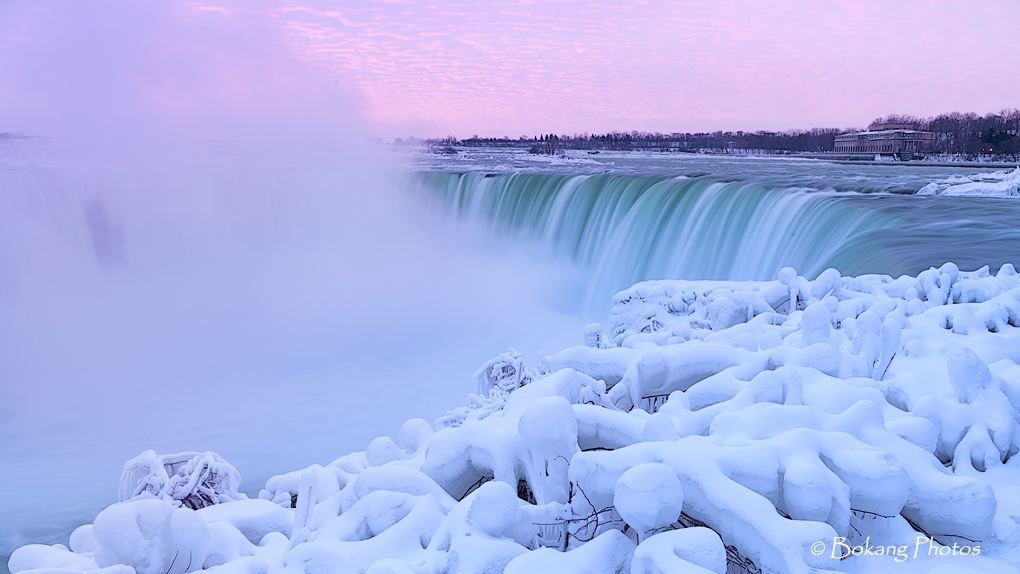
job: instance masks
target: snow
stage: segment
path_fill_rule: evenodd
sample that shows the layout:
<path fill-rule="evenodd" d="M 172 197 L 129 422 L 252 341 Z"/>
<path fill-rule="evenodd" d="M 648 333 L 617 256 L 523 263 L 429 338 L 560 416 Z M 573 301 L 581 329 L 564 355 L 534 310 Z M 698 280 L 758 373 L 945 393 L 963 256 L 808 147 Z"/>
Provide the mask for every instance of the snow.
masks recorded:
<path fill-rule="evenodd" d="M 252 499 L 239 501 L 233 504 L 220 504 L 207 507 L 198 511 L 199 515 L 211 526 L 216 523 L 226 523 L 237 529 L 249 542 L 257 545 L 269 532 L 279 532 L 289 537 L 294 523 L 294 512 L 265 500 Z"/>
<path fill-rule="evenodd" d="M 94 522 L 93 533 L 100 546 L 93 556 L 98 567 L 105 567 L 121 564 L 131 566 L 139 574 L 181 574 L 202 569 L 211 545 L 211 539 L 207 522 L 196 512 L 187 508 L 175 506 L 166 500 L 149 498 L 140 498 L 113 505 L 99 513 Z"/>
<path fill-rule="evenodd" d="M 719 536 L 711 530 L 703 527 L 692 527 L 659 533 L 643 541 L 635 550 L 631 570 L 631 574 L 667 574 L 675 572 L 682 572 L 692 574 L 725 574 L 727 565 L 725 549 Z"/>
<path fill-rule="evenodd" d="M 55 569 L 66 569 L 70 571 L 97 568 L 95 561 L 89 557 L 71 551 L 60 545 L 51 546 L 36 544 L 32 544 L 18 548 L 11 556 L 8 565 L 12 572 L 17 572 L 32 569 L 50 568 Z"/>
<path fill-rule="evenodd" d="M 240 483 L 240 475 L 236 469 L 214 452 L 201 453 L 189 452 L 160 456 L 151 450 L 146 450 L 142 454 L 126 463 L 122 474 L 118 496 L 120 501 L 128 500 L 145 493 L 167 500 L 179 501 L 190 508 L 197 509 L 218 503 L 248 498 L 237 490 Z"/>
<path fill-rule="evenodd" d="M 964 196 L 1011 197 L 1020 196 L 1020 166 L 1013 170 L 1003 170 L 992 172 L 980 173 L 968 176 L 953 176 L 932 182 L 919 190 L 917 195 Z"/>
<path fill-rule="evenodd" d="M 666 527 L 678 520 L 683 508 L 683 491 L 676 473 L 669 467 L 660 463 L 644 463 L 628 469 L 617 481 L 613 499 L 617 511 L 627 524 L 635 528 L 640 536 L 647 536 L 650 531 Z"/>
<path fill-rule="evenodd" d="M 635 550 L 634 543 L 617 530 L 610 530 L 598 536 L 590 542 L 578 548 L 563 553 L 549 548 L 542 548 L 520 555 L 509 563 L 504 571 L 507 574 L 531 574 L 537 572 L 557 572 L 565 574 L 613 574 L 626 571 L 631 564 Z"/>
<path fill-rule="evenodd" d="M 578 449 L 578 424 L 570 402 L 562 396 L 538 398 L 526 406 L 521 414 L 518 428 L 521 439 L 532 455 L 532 464 L 530 468 L 533 474 L 527 477 L 529 484 L 534 485 L 533 492 L 537 504 L 542 505 L 552 502 L 564 503 L 568 501 L 570 488 L 567 474 L 570 459 Z"/>
<path fill-rule="evenodd" d="M 378 436 L 363 451 L 272 477 L 254 500 L 235 493 L 240 471 L 212 452 L 158 456 L 150 450 L 124 464 L 122 499 L 72 534 L 69 547 L 30 545 L 18 549 L 8 562 L 12 572 L 73 574 L 103 568 L 111 574 L 180 574 L 204 568 L 222 574 L 512 572 L 769 572 L 1015 572 L 1020 560 L 1020 281 L 1012 266 L 966 271 L 948 263 L 915 276 L 843 276 L 831 269 L 812 280 L 784 268 L 773 281 L 647 281 L 616 295 L 608 332 L 598 323 L 584 327 L 577 346 L 527 364 L 513 348 L 485 363 L 474 375 L 478 393 L 433 424 L 414 418 L 402 425 L 396 439 Z M 192 504 L 183 493 L 205 492 L 202 505 Z"/>

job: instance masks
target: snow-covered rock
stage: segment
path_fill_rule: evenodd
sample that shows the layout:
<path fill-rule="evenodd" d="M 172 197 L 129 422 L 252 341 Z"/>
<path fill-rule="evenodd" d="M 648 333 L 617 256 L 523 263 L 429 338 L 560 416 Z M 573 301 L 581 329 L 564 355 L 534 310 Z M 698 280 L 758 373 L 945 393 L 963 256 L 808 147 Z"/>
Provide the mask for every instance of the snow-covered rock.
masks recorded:
<path fill-rule="evenodd" d="M 125 465 L 120 500 L 71 535 L 70 547 L 27 545 L 10 557 L 11 572 L 71 574 L 103 568 L 104 574 L 179 574 L 205 568 L 221 574 L 282 574 L 514 572 L 761 572 L 893 571 L 901 565 L 895 554 L 843 557 L 835 550 L 869 545 L 913 551 L 919 536 L 939 555 L 966 546 L 968 554 L 954 554 L 953 568 L 985 571 L 996 559 L 1006 573 L 1020 543 L 1020 342 L 1020 279 L 1012 265 L 966 272 L 949 263 L 913 276 L 842 276 L 831 268 L 812 281 L 785 267 L 774 281 L 648 281 L 616 295 L 607 337 L 598 323 L 584 327 L 582 344 L 538 360 L 532 370 L 513 348 L 485 363 L 475 375 L 476 394 L 432 425 L 418 418 L 406 422 L 396 436 L 375 438 L 363 451 L 270 478 L 255 501 L 237 493 L 238 471 L 211 452 L 160 456 L 150 450 Z"/>
<path fill-rule="evenodd" d="M 120 564 L 131 566 L 139 574 L 179 574 L 201 570 L 211 545 L 211 538 L 208 525 L 196 511 L 186 508 L 179 508 L 162 499 L 137 499 L 110 506 L 99 514 L 94 521 L 93 532 L 101 547 L 94 553 L 97 566 L 104 567 Z"/>

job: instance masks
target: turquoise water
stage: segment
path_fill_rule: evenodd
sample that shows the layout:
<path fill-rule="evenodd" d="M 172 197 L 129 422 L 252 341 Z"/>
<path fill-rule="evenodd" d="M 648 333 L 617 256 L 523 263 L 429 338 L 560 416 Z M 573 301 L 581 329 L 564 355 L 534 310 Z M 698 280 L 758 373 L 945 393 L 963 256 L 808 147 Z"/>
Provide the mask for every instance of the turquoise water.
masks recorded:
<path fill-rule="evenodd" d="M 477 170 L 494 160 L 429 165 L 414 175 L 411 183 L 419 200 L 459 221 L 485 222 L 497 237 L 531 242 L 590 271 L 586 301 L 597 308 L 605 305 L 614 292 L 646 279 L 771 279 L 787 265 L 812 278 L 831 266 L 850 276 L 864 273 L 913 274 L 952 259 L 964 269 L 1020 261 L 1020 203 L 1014 198 L 916 196 L 912 194 L 931 181 L 978 170 L 922 168 L 904 166 L 851 166 L 800 161 L 701 159 L 686 162 L 652 156 L 570 164 L 534 166 L 519 165 L 511 171 Z"/>

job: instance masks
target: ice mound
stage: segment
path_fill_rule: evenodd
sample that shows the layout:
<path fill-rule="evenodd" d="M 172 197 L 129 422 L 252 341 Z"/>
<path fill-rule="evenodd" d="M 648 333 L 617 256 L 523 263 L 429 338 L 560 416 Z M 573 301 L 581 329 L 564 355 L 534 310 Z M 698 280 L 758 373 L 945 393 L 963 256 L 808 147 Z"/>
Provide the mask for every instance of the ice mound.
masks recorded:
<path fill-rule="evenodd" d="M 69 574 L 100 569 L 109 574 L 179 574 L 205 569 L 221 573 L 283 574 L 517 572 L 765 572 L 769 573 L 929 571 L 1016 572 L 1020 542 L 1020 279 L 1012 265 L 966 272 L 949 263 L 913 276 L 842 276 L 831 268 L 812 281 L 787 268 L 773 281 L 648 281 L 616 294 L 608 329 L 594 323 L 583 327 L 582 344 L 529 364 L 513 348 L 484 364 L 475 375 L 476 394 L 433 424 L 416 418 L 403 424 L 395 439 L 378 437 L 362 451 L 271 478 L 254 501 L 237 493 L 237 470 L 211 452 L 161 456 L 149 451 L 125 465 L 120 501 L 72 534 L 69 547 L 28 545 L 11 555 L 12 573 Z"/>
<path fill-rule="evenodd" d="M 122 473 L 118 497 L 121 502 L 144 495 L 150 495 L 170 501 L 194 510 L 222 502 L 247 499 L 245 495 L 238 493 L 240 473 L 217 454 L 212 452 L 201 453 L 187 452 L 169 455 L 157 455 L 153 450 L 148 450 L 127 462 Z"/>
<path fill-rule="evenodd" d="M 1020 166 L 1013 170 L 1003 170 L 966 176 L 954 176 L 933 182 L 920 189 L 916 194 L 921 195 L 968 196 L 1011 197 L 1020 195 Z"/>

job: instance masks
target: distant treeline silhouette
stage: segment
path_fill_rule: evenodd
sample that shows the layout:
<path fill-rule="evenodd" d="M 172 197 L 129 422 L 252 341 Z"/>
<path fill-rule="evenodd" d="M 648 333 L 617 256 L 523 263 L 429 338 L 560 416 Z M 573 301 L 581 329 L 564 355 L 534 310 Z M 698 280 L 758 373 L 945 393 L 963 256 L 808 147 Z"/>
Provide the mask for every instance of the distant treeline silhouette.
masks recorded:
<path fill-rule="evenodd" d="M 565 150 L 642 150 L 668 152 L 764 153 L 775 154 L 806 152 L 829 152 L 833 150 L 835 137 L 839 134 L 865 130 L 865 128 L 815 128 L 810 130 L 766 131 L 721 131 L 700 133 L 616 132 L 601 134 L 545 134 L 534 136 L 521 136 L 516 139 L 474 137 L 462 140 L 451 137 L 423 140 L 412 138 L 405 143 L 424 143 L 435 149 L 449 150 L 451 146 L 528 148 L 532 153 L 557 154 Z M 983 155 L 1017 158 L 1020 154 L 1020 109 L 1006 109 L 996 114 L 952 113 L 926 118 L 904 115 L 892 115 L 877 119 L 869 125 L 875 128 L 883 124 L 896 124 L 919 130 L 935 132 L 936 136 L 933 153 L 974 157 Z"/>
<path fill-rule="evenodd" d="M 970 156 L 987 155 L 1017 157 L 1020 153 L 1020 109 L 1003 109 L 997 114 L 978 115 L 974 113 L 963 113 L 955 112 L 928 118 L 920 118 L 908 115 L 895 115 L 877 119 L 873 124 L 894 124 L 909 125 L 914 129 L 932 132 L 936 134 L 934 153 Z"/>

